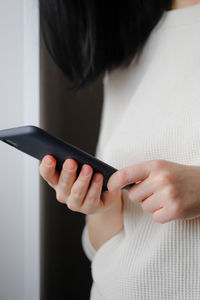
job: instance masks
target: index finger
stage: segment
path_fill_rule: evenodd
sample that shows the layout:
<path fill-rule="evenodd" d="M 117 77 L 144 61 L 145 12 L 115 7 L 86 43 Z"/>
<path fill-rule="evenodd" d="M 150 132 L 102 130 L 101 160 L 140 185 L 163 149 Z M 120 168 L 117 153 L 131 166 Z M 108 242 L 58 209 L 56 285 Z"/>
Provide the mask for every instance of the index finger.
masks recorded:
<path fill-rule="evenodd" d="M 151 169 L 151 161 L 146 161 L 141 163 L 129 166 L 126 167 L 115 172 L 109 179 L 107 185 L 108 190 L 111 192 L 121 188 L 129 184 L 134 183 L 140 181 L 142 181 L 149 176 Z"/>
<path fill-rule="evenodd" d="M 54 188 L 54 186 L 58 183 L 59 177 L 58 171 L 55 168 L 56 164 L 56 160 L 53 156 L 49 155 L 45 155 L 47 156 L 43 157 L 42 161 L 40 165 L 40 174 L 50 186 Z"/>

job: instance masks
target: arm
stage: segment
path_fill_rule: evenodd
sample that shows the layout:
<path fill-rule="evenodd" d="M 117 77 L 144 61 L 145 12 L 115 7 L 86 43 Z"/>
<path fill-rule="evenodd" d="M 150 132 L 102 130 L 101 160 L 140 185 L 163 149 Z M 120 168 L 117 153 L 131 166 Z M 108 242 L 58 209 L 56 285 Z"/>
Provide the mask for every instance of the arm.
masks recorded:
<path fill-rule="evenodd" d="M 121 191 L 116 196 L 106 191 L 106 192 L 103 193 L 103 201 L 112 202 L 111 206 L 105 210 L 97 214 L 93 214 L 89 215 L 86 216 L 86 223 L 88 230 L 89 239 L 93 248 L 97 250 L 108 240 L 123 229 L 123 209 Z"/>

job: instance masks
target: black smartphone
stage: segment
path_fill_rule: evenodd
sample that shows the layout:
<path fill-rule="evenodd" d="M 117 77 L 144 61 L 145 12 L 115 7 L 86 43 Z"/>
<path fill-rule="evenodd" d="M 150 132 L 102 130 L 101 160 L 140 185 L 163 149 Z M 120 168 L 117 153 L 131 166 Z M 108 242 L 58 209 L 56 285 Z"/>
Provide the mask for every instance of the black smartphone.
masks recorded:
<path fill-rule="evenodd" d="M 62 168 L 63 163 L 67 158 L 71 158 L 75 160 L 78 164 L 77 172 L 77 176 L 79 175 L 81 168 L 83 164 L 89 164 L 93 169 L 93 173 L 90 181 L 90 185 L 95 172 L 101 172 L 104 178 L 102 189 L 102 191 L 108 190 L 107 187 L 107 183 L 109 178 L 117 169 L 109 165 L 86 152 L 75 146 L 57 137 L 50 134 L 46 131 L 38 127 L 31 125 L 27 126 L 23 126 L 1 130 L 0 131 L 0 140 L 21 151 L 41 161 L 46 154 L 53 155 L 56 160 L 56 169 L 60 172 Z M 123 189 L 128 189 L 136 183 L 124 186 Z"/>

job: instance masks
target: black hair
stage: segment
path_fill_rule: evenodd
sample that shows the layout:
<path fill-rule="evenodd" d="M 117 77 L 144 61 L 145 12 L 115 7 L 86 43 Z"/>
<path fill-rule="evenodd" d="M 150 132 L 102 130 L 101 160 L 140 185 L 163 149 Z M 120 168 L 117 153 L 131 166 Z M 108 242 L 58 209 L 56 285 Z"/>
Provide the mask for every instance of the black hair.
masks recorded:
<path fill-rule="evenodd" d="M 172 0 L 125 0 L 121 1 L 103 0 L 39 0 L 40 12 L 40 20 L 41 30 L 45 43 L 50 54 L 53 59 L 72 83 L 72 88 L 77 89 L 86 86 L 95 80 L 98 76 L 119 66 L 128 65 L 139 51 L 141 50 L 152 30 L 158 22 L 165 11 L 171 9 L 172 4 Z"/>

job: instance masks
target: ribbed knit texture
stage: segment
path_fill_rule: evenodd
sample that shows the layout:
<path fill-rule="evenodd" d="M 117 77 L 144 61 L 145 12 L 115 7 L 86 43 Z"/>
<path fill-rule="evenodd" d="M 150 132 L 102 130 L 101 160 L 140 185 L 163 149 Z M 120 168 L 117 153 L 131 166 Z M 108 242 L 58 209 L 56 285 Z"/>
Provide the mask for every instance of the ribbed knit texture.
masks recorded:
<path fill-rule="evenodd" d="M 188 165 L 200 165 L 200 4 L 189 7 L 170 11 L 165 13 L 150 35 L 141 54 L 132 63 L 127 69 L 118 68 L 107 75 L 104 80 L 104 99 L 100 133 L 96 153 L 97 157 L 118 169 L 144 161 L 155 159 L 163 159 Z M 94 283 L 91 292 L 91 300 L 200 300 L 200 217 L 190 220 L 177 220 L 162 224 L 154 222 L 151 214 L 143 211 L 140 204 L 134 204 L 128 198 L 127 191 L 123 189 L 124 213 L 124 229 L 95 251 L 89 241 L 87 225 L 84 229 L 82 237 L 83 247 L 87 256 L 91 261 L 91 269 Z"/>

